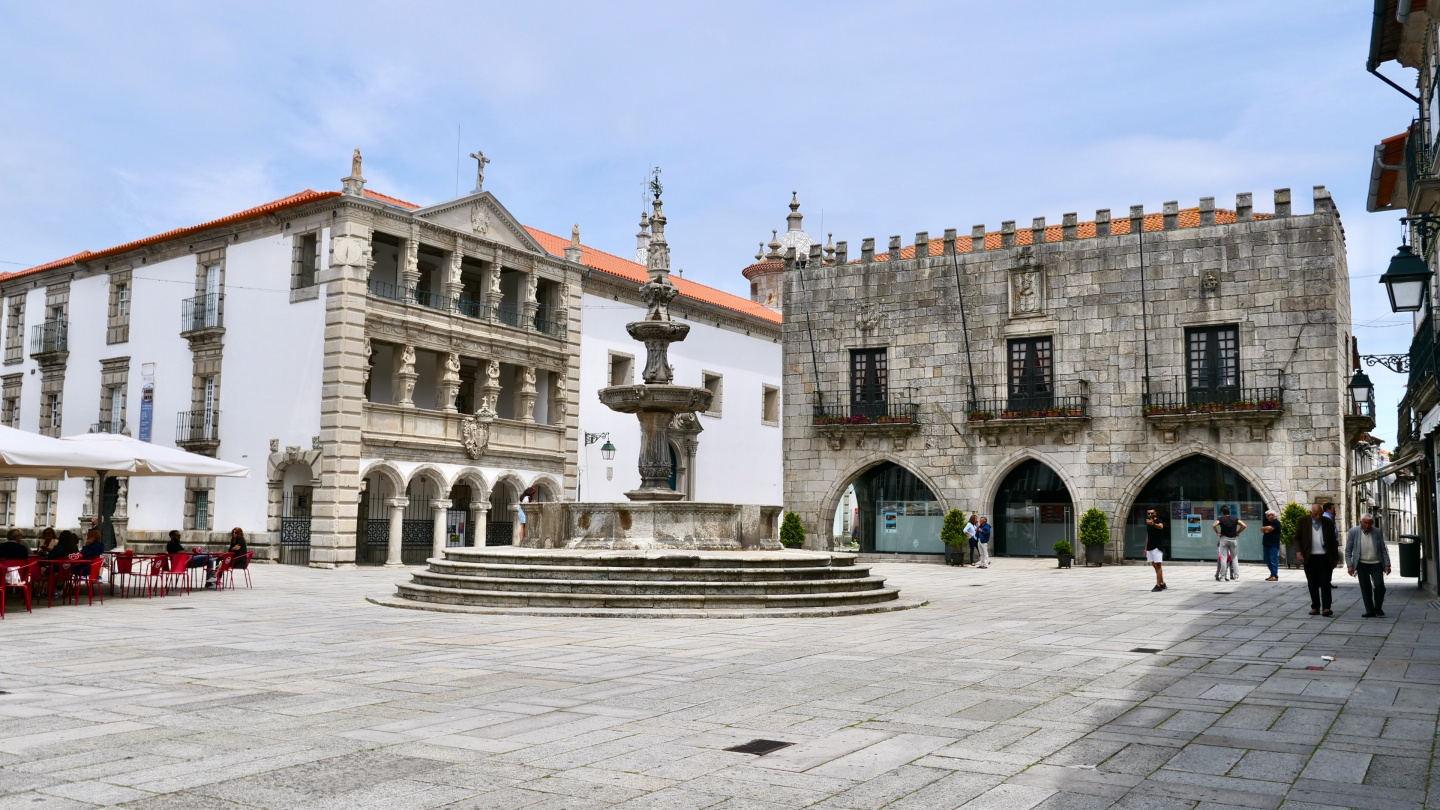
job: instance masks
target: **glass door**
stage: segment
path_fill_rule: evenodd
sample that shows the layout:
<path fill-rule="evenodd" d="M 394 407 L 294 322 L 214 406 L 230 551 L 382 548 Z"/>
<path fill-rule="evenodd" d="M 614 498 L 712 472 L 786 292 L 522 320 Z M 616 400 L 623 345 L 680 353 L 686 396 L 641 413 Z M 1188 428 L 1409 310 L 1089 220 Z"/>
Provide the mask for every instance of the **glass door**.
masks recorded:
<path fill-rule="evenodd" d="M 1011 339 L 1008 344 L 1009 352 L 1009 372 L 1008 409 L 1014 411 L 1025 411 L 1048 408 L 1053 405 L 1054 388 L 1053 383 L 1053 354 L 1051 336 Z"/>

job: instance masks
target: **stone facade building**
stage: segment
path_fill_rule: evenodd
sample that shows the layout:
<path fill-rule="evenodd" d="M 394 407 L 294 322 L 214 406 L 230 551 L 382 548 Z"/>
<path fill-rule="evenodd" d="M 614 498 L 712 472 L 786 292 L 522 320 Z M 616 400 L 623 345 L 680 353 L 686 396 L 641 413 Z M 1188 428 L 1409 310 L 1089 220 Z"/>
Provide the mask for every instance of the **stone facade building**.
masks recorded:
<path fill-rule="evenodd" d="M 1258 519 L 1263 510 L 1315 499 L 1345 500 L 1353 439 L 1374 423 L 1354 416 L 1350 400 L 1350 310 L 1343 228 L 1328 191 L 1315 187 L 1313 213 L 1295 214 L 1286 188 L 1275 192 L 1273 213 L 1255 213 L 1249 193 L 1238 195 L 1234 210 L 1217 209 L 1211 197 L 1184 211 L 1172 201 L 1160 213 L 1098 211 L 1092 223 L 1067 213 L 1060 225 L 1004 223 L 998 233 L 977 225 L 969 236 L 916 234 L 918 252 L 895 235 L 883 254 L 866 238 L 857 261 L 839 241 L 832 258 L 814 244 L 803 269 L 787 254 L 784 289 L 785 505 L 802 516 L 812 545 L 829 544 L 838 508 L 856 508 L 855 535 L 862 552 L 939 553 L 938 524 L 951 507 L 988 516 L 996 528 L 992 554 L 1051 555 L 1054 540 L 1074 540 L 1079 515 L 1096 506 L 1108 516 L 1112 532 L 1109 559 L 1141 556 L 1144 508 L 1165 515 L 1171 557 L 1213 560 L 1210 525 L 1221 506 L 1231 505 L 1253 526 L 1242 539 L 1242 557 L 1259 559 Z"/>

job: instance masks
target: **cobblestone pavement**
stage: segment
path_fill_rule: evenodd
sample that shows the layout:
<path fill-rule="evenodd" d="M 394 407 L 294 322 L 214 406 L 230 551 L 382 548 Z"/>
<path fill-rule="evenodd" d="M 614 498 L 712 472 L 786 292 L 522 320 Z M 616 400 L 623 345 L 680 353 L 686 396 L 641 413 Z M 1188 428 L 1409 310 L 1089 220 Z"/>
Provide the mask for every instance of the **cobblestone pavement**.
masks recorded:
<path fill-rule="evenodd" d="M 1357 587 L 1340 571 L 1336 618 L 1309 617 L 1302 575 L 1288 570 L 1277 584 L 1250 566 L 1239 583 L 1217 584 L 1207 566 L 1169 566 L 1170 591 L 1152 595 L 1150 570 L 1137 566 L 1057 571 L 1054 562 L 1002 559 L 987 571 L 899 563 L 876 568 L 927 607 L 890 614 L 805 620 L 620 620 L 431 614 L 369 605 L 364 594 L 389 592 L 402 573 L 382 570 L 330 572 L 275 566 L 256 567 L 256 589 L 14 612 L 0 626 L 0 756 L 0 808 L 399 808 L 910 808 L 1006 809 L 1440 807 L 1440 790 L 1429 789 L 1440 702 L 1440 620 L 1407 580 L 1393 579 L 1387 619 L 1362 620 Z M 762 757 L 723 750 L 758 737 L 795 744 Z"/>

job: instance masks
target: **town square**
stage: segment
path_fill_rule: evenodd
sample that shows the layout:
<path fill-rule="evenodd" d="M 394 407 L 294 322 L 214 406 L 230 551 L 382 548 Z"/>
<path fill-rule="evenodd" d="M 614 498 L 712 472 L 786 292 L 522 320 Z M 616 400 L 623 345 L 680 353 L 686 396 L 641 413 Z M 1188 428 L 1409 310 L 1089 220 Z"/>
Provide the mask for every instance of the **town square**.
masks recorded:
<path fill-rule="evenodd" d="M 864 808 L 1280 810 L 1440 807 L 1440 350 L 1440 12 L 1421 0 L 1146 7 L 814 4 L 219 4 L 197 7 L 155 0 L 132 8 L 92 3 L 0 7 L 0 99 L 13 113 L 0 142 L 0 486 L 0 808 Z"/>

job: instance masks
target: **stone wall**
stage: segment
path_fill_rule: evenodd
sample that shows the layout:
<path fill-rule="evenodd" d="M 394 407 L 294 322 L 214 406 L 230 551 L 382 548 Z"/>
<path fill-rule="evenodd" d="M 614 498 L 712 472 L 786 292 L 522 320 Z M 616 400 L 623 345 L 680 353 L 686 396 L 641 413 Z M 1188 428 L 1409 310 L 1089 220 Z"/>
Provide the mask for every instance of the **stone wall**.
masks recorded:
<path fill-rule="evenodd" d="M 834 512 L 845 487 L 863 470 L 888 460 L 903 465 L 927 483 L 944 507 L 989 513 L 1003 477 L 1025 459 L 1038 458 L 1064 478 L 1078 514 L 1096 505 L 1110 516 L 1112 560 L 1122 552 L 1124 518 L 1145 482 L 1171 463 L 1195 454 L 1213 457 L 1244 475 L 1272 506 L 1326 497 L 1344 505 L 1347 474 L 1342 403 L 1348 402 L 1350 312 L 1343 229 L 1328 192 L 1316 186 L 1314 214 L 1292 215 L 1288 190 L 1277 191 L 1274 215 L 1253 214 L 1248 193 L 1238 197 L 1235 211 L 1216 210 L 1211 197 L 1185 212 L 1172 202 L 1159 214 L 1097 212 L 1096 223 L 1079 223 L 1068 213 L 1062 226 L 1046 226 L 1042 218 L 1020 231 L 1009 221 L 998 234 L 977 226 L 969 239 L 948 231 L 943 241 L 918 234 L 919 259 L 892 236 L 889 254 L 875 254 L 872 240 L 865 240 L 859 261 L 847 261 L 843 242 L 832 264 L 812 255 L 809 269 L 786 271 L 784 339 L 785 505 L 803 518 L 811 545 L 828 544 Z M 1147 344 L 1150 392 L 1184 392 L 1186 326 L 1238 324 L 1243 387 L 1283 387 L 1282 413 L 1149 415 L 1144 408 Z M 1086 396 L 1088 418 L 968 421 L 971 366 L 978 400 L 1005 396 L 1007 339 L 1052 335 L 1057 396 Z M 919 429 L 890 425 L 815 427 L 813 417 L 818 388 L 830 406 L 848 407 L 850 349 L 887 348 L 890 401 L 917 402 Z M 1144 268 L 1149 330 L 1142 329 L 1141 256 L 1133 217 L 1144 217 Z M 957 276 L 967 322 L 969 360 L 957 290 Z"/>

